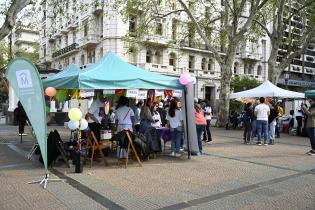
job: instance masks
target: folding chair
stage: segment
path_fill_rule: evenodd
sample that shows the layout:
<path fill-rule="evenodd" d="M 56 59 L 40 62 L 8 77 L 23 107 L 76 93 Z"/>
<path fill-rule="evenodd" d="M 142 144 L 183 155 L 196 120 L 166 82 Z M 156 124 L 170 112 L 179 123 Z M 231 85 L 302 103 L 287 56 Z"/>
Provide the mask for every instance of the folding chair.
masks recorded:
<path fill-rule="evenodd" d="M 100 154 L 102 159 L 103 159 L 105 165 L 108 165 L 108 163 L 104 155 L 102 150 L 110 147 L 110 143 L 108 142 L 99 143 L 96 138 L 94 133 L 92 132 L 94 131 L 89 131 L 86 133 L 87 137 L 87 142 L 86 146 L 85 161 L 87 158 L 87 151 L 90 150 L 91 150 L 90 167 L 92 167 L 93 158 L 94 158 L 95 151 L 99 151 Z"/>

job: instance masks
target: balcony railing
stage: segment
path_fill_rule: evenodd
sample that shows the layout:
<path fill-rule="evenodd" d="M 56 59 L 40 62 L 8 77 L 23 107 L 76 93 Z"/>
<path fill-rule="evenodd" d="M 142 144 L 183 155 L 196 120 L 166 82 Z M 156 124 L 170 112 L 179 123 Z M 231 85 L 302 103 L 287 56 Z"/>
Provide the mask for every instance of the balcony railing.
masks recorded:
<path fill-rule="evenodd" d="M 78 44 L 74 43 L 68 46 L 53 53 L 52 56 L 54 58 L 62 55 L 72 51 L 76 49 L 77 49 L 77 45 Z"/>

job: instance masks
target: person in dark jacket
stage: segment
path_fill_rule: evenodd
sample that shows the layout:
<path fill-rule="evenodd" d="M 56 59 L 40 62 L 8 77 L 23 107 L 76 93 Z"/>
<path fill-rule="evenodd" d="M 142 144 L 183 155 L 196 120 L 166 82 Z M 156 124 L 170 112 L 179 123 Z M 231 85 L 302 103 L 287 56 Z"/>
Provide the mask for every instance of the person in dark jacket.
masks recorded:
<path fill-rule="evenodd" d="M 244 124 L 244 135 L 243 133 L 244 139 L 243 137 L 245 145 L 250 143 L 252 127 L 251 122 L 253 114 L 253 104 L 251 103 L 247 103 L 244 108 L 243 122 Z"/>
<path fill-rule="evenodd" d="M 17 135 L 22 136 L 20 135 L 24 136 L 28 135 L 24 133 L 24 129 L 26 124 L 27 118 L 26 112 L 25 111 L 20 101 L 19 101 L 17 105 L 16 111 L 18 124 L 19 126 L 19 134 Z"/>

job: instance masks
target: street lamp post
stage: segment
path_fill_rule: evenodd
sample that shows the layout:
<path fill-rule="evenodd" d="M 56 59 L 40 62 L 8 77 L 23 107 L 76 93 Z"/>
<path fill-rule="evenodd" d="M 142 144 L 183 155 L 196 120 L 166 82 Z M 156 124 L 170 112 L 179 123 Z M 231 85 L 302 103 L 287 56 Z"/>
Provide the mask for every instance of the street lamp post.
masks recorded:
<path fill-rule="evenodd" d="M 288 81 L 290 77 L 290 76 L 289 72 L 285 72 L 284 74 L 284 78 L 286 87 L 287 90 L 288 88 Z"/>

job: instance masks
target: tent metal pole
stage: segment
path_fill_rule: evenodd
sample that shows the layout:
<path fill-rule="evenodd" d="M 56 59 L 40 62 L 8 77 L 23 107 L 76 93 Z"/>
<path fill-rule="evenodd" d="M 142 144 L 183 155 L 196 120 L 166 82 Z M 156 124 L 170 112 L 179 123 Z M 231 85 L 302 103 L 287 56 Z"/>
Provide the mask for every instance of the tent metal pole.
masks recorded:
<path fill-rule="evenodd" d="M 188 118 L 187 113 L 188 113 L 187 108 L 187 89 L 185 86 L 184 92 L 185 108 L 186 127 L 186 131 L 187 145 L 188 159 L 192 158 L 191 157 L 190 145 L 189 136 L 188 122 Z"/>

